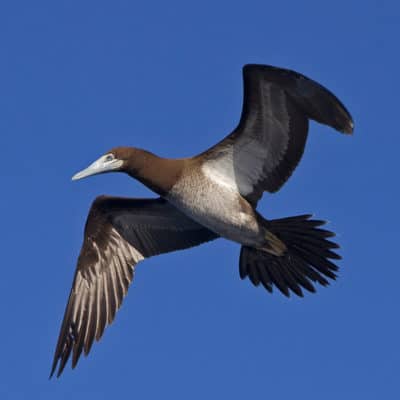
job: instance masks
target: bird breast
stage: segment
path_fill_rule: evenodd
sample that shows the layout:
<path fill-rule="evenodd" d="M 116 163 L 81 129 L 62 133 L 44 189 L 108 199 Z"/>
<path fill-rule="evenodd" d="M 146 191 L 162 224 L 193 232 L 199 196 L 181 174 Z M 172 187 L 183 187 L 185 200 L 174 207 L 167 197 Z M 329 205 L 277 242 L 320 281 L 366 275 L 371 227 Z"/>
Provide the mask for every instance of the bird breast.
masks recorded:
<path fill-rule="evenodd" d="M 171 189 L 166 197 L 167 200 L 185 214 L 200 224 L 217 233 L 221 236 L 239 243 L 252 246 L 256 246 L 260 245 L 265 241 L 262 229 L 259 225 L 252 207 L 240 194 L 235 188 L 228 185 L 203 173 L 200 169 L 196 169 L 187 174 L 183 174 L 181 177 Z"/>

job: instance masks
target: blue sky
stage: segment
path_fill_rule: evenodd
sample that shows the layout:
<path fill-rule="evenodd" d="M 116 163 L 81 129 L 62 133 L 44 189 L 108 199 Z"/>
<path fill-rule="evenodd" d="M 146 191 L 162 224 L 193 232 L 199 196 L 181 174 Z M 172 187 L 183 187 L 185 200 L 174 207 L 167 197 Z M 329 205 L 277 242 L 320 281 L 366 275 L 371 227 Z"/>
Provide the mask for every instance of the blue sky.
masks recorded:
<path fill-rule="evenodd" d="M 4 1 L 0 7 L 0 123 L 1 141 L 2 277 L 0 287 L 2 315 L 0 377 L 1 399 L 139 398 L 143 399 L 266 398 L 277 399 L 398 398 L 398 371 L 400 359 L 399 286 L 400 272 L 397 249 L 399 245 L 398 132 L 398 98 L 400 59 L 398 50 L 400 7 L 395 1 L 333 2 L 205 1 L 193 3 L 173 0 L 167 2 L 97 1 Z M 305 155 L 295 174 L 278 194 L 265 196 L 258 209 L 269 218 L 312 212 L 331 221 L 330 228 L 338 233 L 342 257 L 339 281 L 303 299 L 272 295 L 238 278 L 239 245 L 221 240 L 194 249 L 153 258 L 140 264 L 132 287 L 117 318 L 87 359 L 82 359 L 74 372 L 68 368 L 60 379 L 47 380 L 62 317 L 72 279 L 88 208 L 95 196 L 104 193 L 137 197 L 153 195 L 144 187 L 123 175 L 111 174 L 72 183 L 69 178 L 111 147 L 124 144 L 145 148 L 163 156 L 176 157 L 196 154 L 229 133 L 239 119 L 242 97 L 241 66 L 246 63 L 264 63 L 296 69 L 327 86 L 345 103 L 355 119 L 355 136 L 346 137 L 313 122 Z"/>

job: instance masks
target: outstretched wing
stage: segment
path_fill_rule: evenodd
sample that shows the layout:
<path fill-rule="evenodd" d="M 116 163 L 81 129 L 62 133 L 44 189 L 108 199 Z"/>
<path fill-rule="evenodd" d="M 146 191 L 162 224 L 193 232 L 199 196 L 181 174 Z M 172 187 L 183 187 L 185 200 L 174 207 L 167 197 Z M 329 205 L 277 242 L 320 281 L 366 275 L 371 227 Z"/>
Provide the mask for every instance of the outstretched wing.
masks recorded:
<path fill-rule="evenodd" d="M 61 374 L 72 352 L 72 368 L 76 366 L 82 351 L 87 355 L 91 349 L 94 339 L 99 340 L 108 324 L 112 322 L 133 278 L 135 265 L 145 258 L 158 254 L 188 248 L 215 239 L 218 235 L 191 220 L 163 199 L 134 199 L 100 196 L 94 202 L 89 213 L 85 229 L 83 245 L 78 260 L 76 272 L 61 328 L 50 376 L 52 377 L 59 363 L 57 377 Z"/>
<path fill-rule="evenodd" d="M 313 80 L 293 71 L 262 65 L 247 65 L 243 68 L 244 96 L 242 114 L 237 128 L 228 136 L 216 145 L 200 155 L 203 160 L 203 171 L 214 178 L 223 177 L 224 181 L 238 188 L 243 197 L 255 206 L 264 191 L 275 192 L 287 181 L 299 162 L 303 153 L 307 137 L 309 118 L 328 125 L 344 133 L 352 133 L 353 129 L 352 118 L 342 103 L 328 90 Z"/>

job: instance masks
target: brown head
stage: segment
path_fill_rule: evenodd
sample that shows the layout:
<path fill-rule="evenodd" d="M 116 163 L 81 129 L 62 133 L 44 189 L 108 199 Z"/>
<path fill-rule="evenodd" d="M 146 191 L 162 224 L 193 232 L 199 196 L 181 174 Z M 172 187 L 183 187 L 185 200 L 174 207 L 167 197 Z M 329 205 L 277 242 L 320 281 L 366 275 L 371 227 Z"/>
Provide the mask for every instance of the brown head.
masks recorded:
<path fill-rule="evenodd" d="M 176 160 L 161 158 L 147 151 L 132 147 L 116 147 L 107 152 L 85 169 L 72 176 L 72 180 L 78 180 L 93 175 L 109 172 L 124 172 L 137 179 L 156 192 L 160 194 L 166 193 L 173 185 L 179 177 L 182 171 L 184 164 L 184 160 Z"/>
<path fill-rule="evenodd" d="M 125 172 L 126 167 L 130 160 L 134 158 L 134 154 L 138 149 L 127 147 L 117 147 L 108 151 L 98 159 L 91 164 L 85 169 L 75 174 L 72 178 L 72 180 L 77 180 L 93 175 L 109 172 L 116 172 L 118 171 Z"/>

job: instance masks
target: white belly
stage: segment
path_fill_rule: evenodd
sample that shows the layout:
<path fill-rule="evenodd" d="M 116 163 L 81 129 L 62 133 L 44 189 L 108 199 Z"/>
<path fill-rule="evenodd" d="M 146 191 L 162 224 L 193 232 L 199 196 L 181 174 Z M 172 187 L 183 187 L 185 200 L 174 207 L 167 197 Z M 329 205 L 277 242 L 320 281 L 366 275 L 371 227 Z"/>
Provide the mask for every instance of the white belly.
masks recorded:
<path fill-rule="evenodd" d="M 228 239 L 239 243 L 253 246 L 257 246 L 263 243 L 265 239 L 262 231 L 253 213 L 246 212 L 244 209 L 237 192 L 225 185 L 221 185 L 210 180 L 189 179 L 188 177 L 179 181 L 170 191 L 166 199 L 172 204 L 185 214 L 200 224 Z M 201 185 L 195 185 L 194 182 L 201 182 Z"/>

